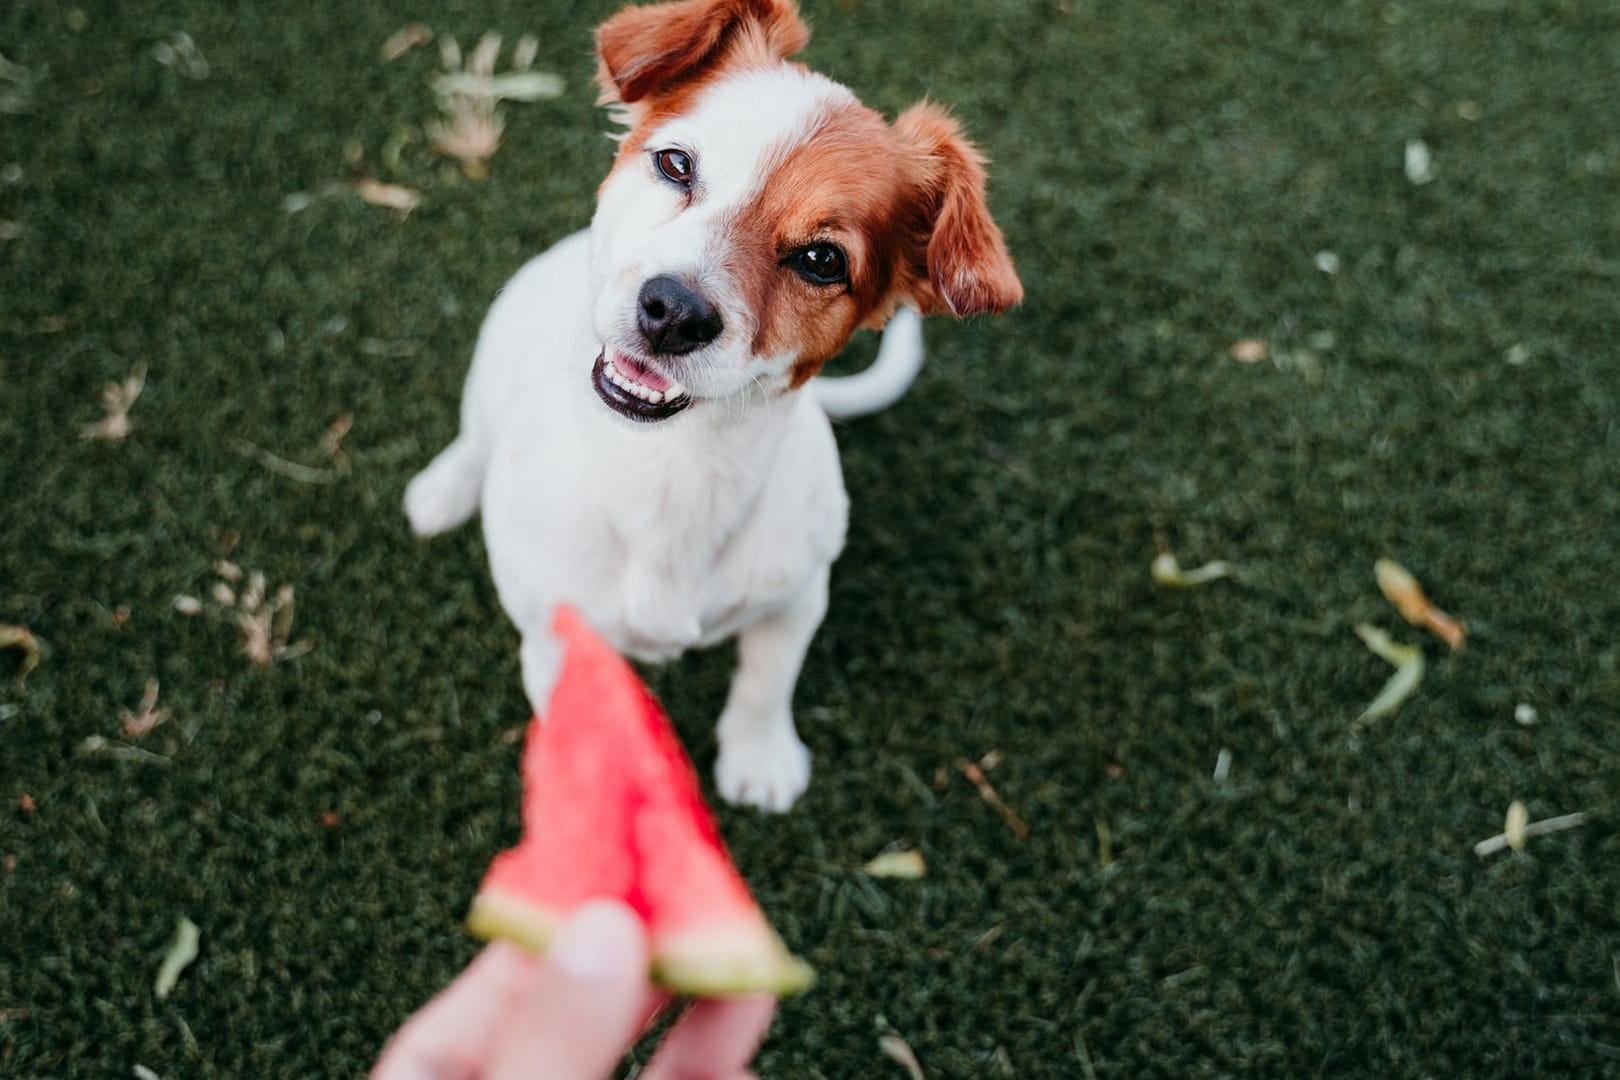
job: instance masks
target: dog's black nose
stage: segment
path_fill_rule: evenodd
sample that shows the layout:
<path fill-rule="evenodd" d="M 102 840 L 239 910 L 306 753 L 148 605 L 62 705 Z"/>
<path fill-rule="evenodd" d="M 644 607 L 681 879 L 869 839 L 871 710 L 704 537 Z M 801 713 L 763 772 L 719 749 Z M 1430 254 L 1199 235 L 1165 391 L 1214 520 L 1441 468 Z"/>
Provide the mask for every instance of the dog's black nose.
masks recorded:
<path fill-rule="evenodd" d="M 721 317 L 712 303 L 671 275 L 657 275 L 643 284 L 638 297 L 638 326 L 651 351 L 656 354 L 675 355 L 689 353 L 708 344 L 718 337 L 723 328 Z"/>

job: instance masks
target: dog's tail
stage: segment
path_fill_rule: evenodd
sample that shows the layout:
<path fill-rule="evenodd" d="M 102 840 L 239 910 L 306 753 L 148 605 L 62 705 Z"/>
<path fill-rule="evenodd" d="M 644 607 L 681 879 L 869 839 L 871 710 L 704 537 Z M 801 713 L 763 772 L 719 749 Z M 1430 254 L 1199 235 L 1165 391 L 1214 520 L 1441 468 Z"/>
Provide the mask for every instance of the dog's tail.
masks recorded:
<path fill-rule="evenodd" d="M 897 402 L 910 387 L 924 364 L 924 347 L 920 316 L 914 309 L 901 307 L 885 326 L 875 361 L 867 368 L 851 376 L 818 377 L 812 381 L 811 388 L 817 400 L 830 417 L 841 420 L 852 419 L 882 410 Z"/>

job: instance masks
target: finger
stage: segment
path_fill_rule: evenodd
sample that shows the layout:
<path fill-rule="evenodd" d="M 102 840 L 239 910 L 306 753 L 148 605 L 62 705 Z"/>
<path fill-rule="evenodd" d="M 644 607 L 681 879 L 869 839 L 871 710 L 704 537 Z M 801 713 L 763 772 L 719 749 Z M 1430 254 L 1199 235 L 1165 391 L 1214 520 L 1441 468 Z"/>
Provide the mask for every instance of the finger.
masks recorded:
<path fill-rule="evenodd" d="M 509 1017 L 510 1031 L 486 1074 L 490 1080 L 514 1080 L 544 1077 L 560 1080 L 591 1080 L 610 1075 L 629 1045 L 634 1041 L 659 1002 L 647 983 L 648 955 L 643 925 L 629 908 L 616 901 L 593 901 L 579 908 L 557 934 L 516 1010 Z"/>
<path fill-rule="evenodd" d="M 776 999 L 768 995 L 751 995 L 746 997 L 698 999 L 675 1024 L 642 1075 L 647 1080 L 684 1080 L 701 1077 L 728 1080 L 751 1075 L 748 1068 L 769 1026 L 776 1007 Z"/>
<path fill-rule="evenodd" d="M 529 987 L 539 963 L 538 958 L 513 944 L 497 943 L 487 946 L 462 974 L 408 1020 L 386 1047 L 371 1075 L 372 1080 L 429 1080 L 465 1076 L 481 1068 L 488 1048 L 494 1045 L 507 1015 Z"/>

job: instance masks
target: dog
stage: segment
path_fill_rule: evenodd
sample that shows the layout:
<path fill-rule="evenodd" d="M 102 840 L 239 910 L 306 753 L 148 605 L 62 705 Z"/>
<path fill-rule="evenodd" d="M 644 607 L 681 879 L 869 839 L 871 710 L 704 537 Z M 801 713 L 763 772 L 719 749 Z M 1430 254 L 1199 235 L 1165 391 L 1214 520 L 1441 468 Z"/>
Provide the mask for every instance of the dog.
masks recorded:
<path fill-rule="evenodd" d="M 481 513 L 491 571 L 503 606 L 518 630 L 524 691 L 541 718 L 562 658 L 550 628 L 554 606 L 568 601 L 620 652 L 653 662 L 736 636 L 738 665 L 718 723 L 717 789 L 727 801 L 785 812 L 808 786 L 811 759 L 792 722 L 791 697 L 808 647 L 827 609 L 829 569 L 844 545 L 848 504 L 830 421 L 886 407 L 906 391 L 923 360 L 918 314 L 997 314 L 1022 301 L 1022 285 L 986 203 L 984 161 L 943 108 L 921 102 L 888 123 L 841 85 L 790 60 L 809 36 L 792 0 L 685 0 L 621 10 L 596 31 L 600 96 L 624 128 L 590 225 L 522 266 L 495 301 L 482 327 L 463 394 L 459 434 L 406 488 L 405 509 L 414 532 L 430 537 Z M 858 328 L 887 328 L 872 367 L 839 380 L 817 375 Z"/>

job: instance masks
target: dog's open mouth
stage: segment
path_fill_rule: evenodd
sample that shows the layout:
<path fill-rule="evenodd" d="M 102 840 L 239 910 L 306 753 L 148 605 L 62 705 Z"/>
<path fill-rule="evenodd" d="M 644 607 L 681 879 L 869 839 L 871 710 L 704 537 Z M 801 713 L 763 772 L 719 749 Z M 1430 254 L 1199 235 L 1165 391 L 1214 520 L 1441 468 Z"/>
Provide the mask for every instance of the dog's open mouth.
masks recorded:
<path fill-rule="evenodd" d="M 610 356 L 605 349 L 597 359 L 592 374 L 593 387 L 604 403 L 617 412 L 633 420 L 648 422 L 664 420 L 680 412 L 692 404 L 692 397 L 681 384 L 647 365 L 616 351 Z"/>

